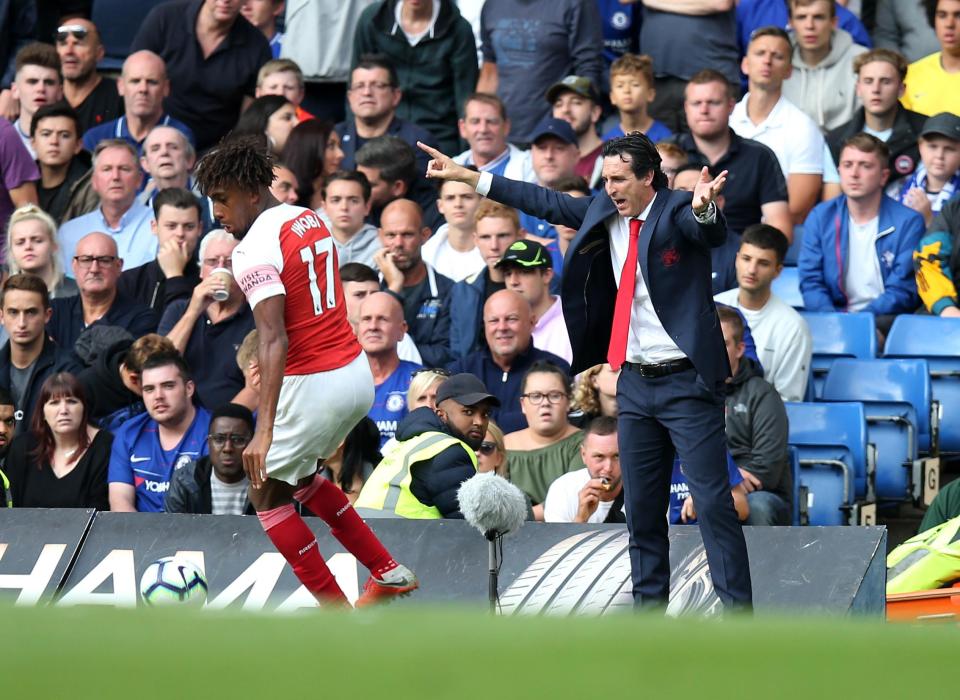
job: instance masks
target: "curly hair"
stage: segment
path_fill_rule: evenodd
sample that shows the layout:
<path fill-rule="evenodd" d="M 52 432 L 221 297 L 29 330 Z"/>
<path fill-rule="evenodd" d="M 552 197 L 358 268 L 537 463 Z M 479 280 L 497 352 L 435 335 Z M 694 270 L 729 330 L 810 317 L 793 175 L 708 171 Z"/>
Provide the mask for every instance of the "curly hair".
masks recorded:
<path fill-rule="evenodd" d="M 262 189 L 269 188 L 274 178 L 272 156 L 264 149 L 263 139 L 241 136 L 227 139 L 201 159 L 197 167 L 195 176 L 202 192 L 205 196 L 218 187 L 236 187 L 245 192 L 258 192 Z"/>
<path fill-rule="evenodd" d="M 571 409 L 574 410 L 578 409 L 587 415 L 599 415 L 601 412 L 599 397 L 599 392 L 593 383 L 593 379 L 599 374 L 603 367 L 602 363 L 591 367 L 581 373 L 577 381 L 573 394 Z"/>

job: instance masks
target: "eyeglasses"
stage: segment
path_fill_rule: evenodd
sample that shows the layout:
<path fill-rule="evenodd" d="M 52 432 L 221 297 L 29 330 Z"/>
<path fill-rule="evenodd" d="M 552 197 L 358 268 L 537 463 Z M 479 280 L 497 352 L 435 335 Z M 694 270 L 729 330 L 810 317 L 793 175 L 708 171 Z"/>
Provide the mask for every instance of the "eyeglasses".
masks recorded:
<path fill-rule="evenodd" d="M 441 376 L 447 378 L 453 375 L 449 370 L 442 368 L 429 368 L 425 367 L 414 371 L 411 375 L 411 379 L 423 373 L 429 373 Z"/>
<path fill-rule="evenodd" d="M 201 261 L 203 265 L 212 268 L 221 267 L 232 270 L 232 258 L 229 256 L 219 256 L 221 257 L 209 258 L 205 258 Z"/>
<path fill-rule="evenodd" d="M 105 255 L 98 256 L 84 255 L 77 255 L 72 259 L 82 268 L 88 268 L 92 266 L 94 261 L 103 267 L 111 265 L 119 259 L 115 256 Z"/>
<path fill-rule="evenodd" d="M 372 91 L 381 91 L 389 89 L 393 89 L 394 85 L 384 82 L 371 82 L 369 83 L 361 83 L 353 84 L 349 87 L 349 91 L 362 92 L 369 88 Z"/>
<path fill-rule="evenodd" d="M 534 405 L 539 405 L 546 399 L 549 404 L 557 404 L 563 399 L 570 397 L 567 393 L 559 391 L 553 391 L 549 392 L 533 392 L 521 394 L 521 398 L 527 400 Z"/>
<path fill-rule="evenodd" d="M 69 24 L 58 27 L 56 36 L 56 40 L 58 44 L 66 43 L 68 36 L 73 36 L 77 41 L 82 41 L 89 35 L 89 30 L 82 25 L 74 24 Z"/>
<path fill-rule="evenodd" d="M 494 442 L 482 441 L 477 451 L 481 454 L 488 456 L 492 455 L 497 449 L 497 444 Z"/>
<path fill-rule="evenodd" d="M 234 447 L 239 448 L 243 448 L 250 442 L 250 438 L 248 436 L 236 434 L 210 434 L 208 437 L 209 441 L 217 448 L 223 448 L 229 440 Z"/>

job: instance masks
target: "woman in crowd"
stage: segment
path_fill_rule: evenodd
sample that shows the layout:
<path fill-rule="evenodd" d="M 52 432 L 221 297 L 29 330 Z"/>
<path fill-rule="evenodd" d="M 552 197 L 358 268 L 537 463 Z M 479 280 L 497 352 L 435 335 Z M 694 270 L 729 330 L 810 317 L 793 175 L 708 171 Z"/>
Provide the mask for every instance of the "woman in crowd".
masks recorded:
<path fill-rule="evenodd" d="M 89 408 L 82 386 L 74 376 L 68 373 L 59 373 L 49 377 L 44 383 L 28 431 L 16 437 L 10 446 L 5 465 L 10 482 L 14 507 L 56 508 L 61 507 L 109 509 L 107 473 L 112 443 L 112 433 L 93 427 L 89 421 Z"/>
<path fill-rule="evenodd" d="M 408 412 L 423 406 L 428 406 L 432 409 L 435 408 L 437 390 L 440 384 L 450 375 L 448 371 L 440 369 L 426 369 L 417 371 L 413 374 L 408 388 L 407 397 Z"/>
<path fill-rule="evenodd" d="M 571 422 L 579 427 L 585 426 L 594 418 L 600 416 L 616 417 L 618 412 L 616 396 L 616 388 L 620 370 L 614 371 L 607 363 L 600 365 L 596 365 L 584 371 L 579 377 L 574 392 L 572 404 L 573 412 L 570 417 Z"/>
<path fill-rule="evenodd" d="M 316 119 L 310 119 L 296 126 L 290 134 L 281 158 L 295 176 L 298 184 L 298 205 L 318 210 L 322 209 L 322 194 L 321 185 L 323 177 L 337 171 L 344 157 L 339 138 L 331 123 Z"/>
<path fill-rule="evenodd" d="M 550 363 L 541 361 L 533 364 L 524 377 L 521 389 L 521 409 L 528 422 L 528 427 L 504 436 L 509 460 L 510 480 L 525 492 L 531 499 L 537 521 L 543 519 L 542 504 L 551 483 L 560 475 L 584 467 L 580 454 L 581 431 L 569 422 L 570 396 L 569 380 L 560 368 Z"/>
<path fill-rule="evenodd" d="M 293 129 L 298 125 L 299 121 L 296 114 L 296 107 L 283 96 L 275 95 L 264 95 L 253 101 L 248 109 L 243 112 L 233 132 L 235 136 L 265 134 L 271 151 L 275 155 L 279 155 L 283 150 Z"/>
<path fill-rule="evenodd" d="M 350 503 L 355 501 L 366 480 L 382 459 L 379 449 L 380 433 L 375 423 L 369 417 L 364 417 L 350 432 L 335 454 L 324 461 L 321 473 L 324 477 L 335 484 L 343 491 Z"/>
<path fill-rule="evenodd" d="M 6 241 L 6 261 L 9 274 L 26 273 L 37 275 L 43 279 L 47 286 L 51 299 L 74 296 L 79 292 L 75 281 L 65 276 L 56 236 L 57 226 L 52 217 L 35 205 L 27 204 L 17 209 L 9 219 Z"/>
<path fill-rule="evenodd" d="M 499 426 L 492 420 L 490 420 L 486 434 L 477 453 L 478 461 L 478 473 L 492 472 L 505 478 L 509 478 L 509 473 L 506 447 L 503 433 Z"/>

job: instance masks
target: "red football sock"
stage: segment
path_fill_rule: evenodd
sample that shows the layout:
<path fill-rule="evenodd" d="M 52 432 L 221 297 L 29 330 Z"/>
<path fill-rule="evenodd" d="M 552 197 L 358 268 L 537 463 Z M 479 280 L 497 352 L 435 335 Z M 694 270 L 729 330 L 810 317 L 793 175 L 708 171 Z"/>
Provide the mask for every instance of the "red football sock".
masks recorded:
<path fill-rule="evenodd" d="M 317 474 L 311 483 L 296 492 L 293 496 L 312 512 L 323 519 L 331 527 L 331 532 L 351 554 L 352 553 L 375 577 L 398 566 L 389 553 L 369 527 L 357 513 L 341 490 L 331 482 Z"/>
<path fill-rule="evenodd" d="M 292 568 L 297 577 L 321 604 L 349 606 L 348 602 L 322 557 L 315 537 L 291 503 L 272 510 L 259 512 L 258 516 L 267 535 Z"/>

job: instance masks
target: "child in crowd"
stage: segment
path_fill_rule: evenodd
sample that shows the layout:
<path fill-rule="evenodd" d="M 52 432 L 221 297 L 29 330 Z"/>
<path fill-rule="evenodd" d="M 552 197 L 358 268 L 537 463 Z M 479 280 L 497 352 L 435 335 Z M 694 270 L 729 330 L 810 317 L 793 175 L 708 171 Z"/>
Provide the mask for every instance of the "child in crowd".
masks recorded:
<path fill-rule="evenodd" d="M 610 101 L 619 111 L 619 121 L 615 127 L 603 135 L 602 140 L 606 141 L 637 131 L 644 132 L 654 143 L 672 137 L 672 132 L 662 123 L 652 118 L 648 113 L 648 106 L 655 98 L 653 63 L 651 57 L 644 55 L 625 54 L 612 63 L 610 71 Z"/>
<path fill-rule="evenodd" d="M 301 107 L 305 94 L 305 86 L 303 72 L 295 61 L 286 58 L 271 60 L 264 64 L 258 72 L 255 94 L 256 98 L 266 95 L 282 95 L 296 107 L 297 122 L 302 122 L 315 117 Z"/>

